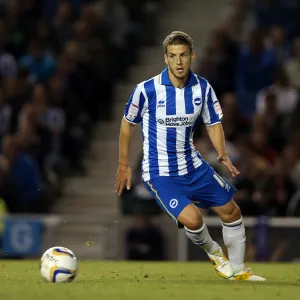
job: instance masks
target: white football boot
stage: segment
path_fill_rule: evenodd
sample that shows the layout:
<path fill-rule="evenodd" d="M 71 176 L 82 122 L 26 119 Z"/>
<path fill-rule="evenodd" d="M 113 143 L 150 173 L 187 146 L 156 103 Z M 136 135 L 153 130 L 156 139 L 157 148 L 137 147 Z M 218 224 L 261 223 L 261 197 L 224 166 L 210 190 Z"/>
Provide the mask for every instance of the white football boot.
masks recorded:
<path fill-rule="evenodd" d="M 233 276 L 229 278 L 229 280 L 242 281 L 266 281 L 266 279 L 260 276 L 256 275 L 248 268 L 244 268 L 244 269 L 238 272 L 233 274 Z"/>
<path fill-rule="evenodd" d="M 219 247 L 216 251 L 211 254 L 207 253 L 209 258 L 211 261 L 217 274 L 222 277 L 226 279 L 232 277 L 234 272 L 228 260 L 224 254 L 221 247 Z"/>

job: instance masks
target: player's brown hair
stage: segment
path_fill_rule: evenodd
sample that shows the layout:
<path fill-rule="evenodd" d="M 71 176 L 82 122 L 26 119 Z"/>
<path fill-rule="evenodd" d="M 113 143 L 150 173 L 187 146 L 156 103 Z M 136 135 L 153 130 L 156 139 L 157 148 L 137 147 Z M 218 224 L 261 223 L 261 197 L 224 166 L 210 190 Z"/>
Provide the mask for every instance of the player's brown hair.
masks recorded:
<path fill-rule="evenodd" d="M 164 53 L 167 54 L 167 46 L 172 45 L 185 45 L 189 46 L 191 53 L 193 50 L 193 39 L 187 34 L 183 32 L 179 31 L 173 31 L 172 33 L 167 36 L 163 42 Z"/>

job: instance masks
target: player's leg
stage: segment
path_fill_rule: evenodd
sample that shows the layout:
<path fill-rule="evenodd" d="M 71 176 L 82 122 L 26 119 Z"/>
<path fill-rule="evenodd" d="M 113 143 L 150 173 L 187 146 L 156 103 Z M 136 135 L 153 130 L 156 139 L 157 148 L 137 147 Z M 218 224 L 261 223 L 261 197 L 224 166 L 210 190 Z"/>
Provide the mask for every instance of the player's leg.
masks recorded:
<path fill-rule="evenodd" d="M 207 227 L 202 218 L 200 210 L 194 204 L 190 204 L 184 208 L 178 217 L 178 222 L 184 225 L 185 231 L 188 238 L 197 246 L 205 250 L 209 258 L 213 264 L 217 274 L 224 278 L 230 278 L 233 274 L 233 270 L 222 250 L 218 243 L 213 240 L 210 235 Z"/>
<path fill-rule="evenodd" d="M 253 274 L 250 270 L 245 268 L 244 263 L 245 250 L 246 240 L 245 229 L 244 224 L 240 210 L 234 200 L 230 200 L 229 202 L 224 205 L 212 207 L 211 208 L 220 218 L 222 221 L 223 233 L 223 237 L 224 243 L 228 250 L 229 261 L 233 268 L 234 272 L 233 280 L 243 280 L 260 281 L 264 281 L 265 279 L 259 276 Z"/>
<path fill-rule="evenodd" d="M 262 281 L 266 279 L 255 275 L 247 269 L 245 269 L 244 264 L 245 248 L 246 240 L 244 223 L 241 214 L 240 209 L 232 199 L 236 191 L 236 189 L 217 174 L 218 173 L 213 172 L 209 183 L 206 183 L 206 188 L 202 189 L 202 196 L 206 197 L 207 201 L 205 201 L 206 205 L 210 207 L 220 218 L 223 224 L 223 235 L 224 243 L 228 250 L 229 261 L 233 268 L 234 273 L 231 279 L 238 280 L 245 280 Z"/>
<path fill-rule="evenodd" d="M 211 210 L 215 212 L 221 219 L 222 223 L 223 231 L 222 229 L 224 243 L 228 250 L 228 254 L 229 260 L 235 272 L 244 269 L 244 264 L 245 246 L 246 240 L 244 224 L 242 218 L 239 208 L 233 200 L 232 200 L 224 205 L 220 206 L 211 207 Z"/>
<path fill-rule="evenodd" d="M 197 246 L 209 253 L 214 253 L 220 247 L 217 243 L 213 241 L 210 235 L 199 210 L 194 204 L 190 203 L 181 211 L 177 218 L 178 222 L 180 222 L 184 226 L 187 237 Z M 186 200 L 189 201 L 191 200 Z"/>
<path fill-rule="evenodd" d="M 177 225 L 180 229 L 184 227 L 187 235 L 196 245 L 208 252 L 214 252 L 217 248 L 214 242 L 211 238 L 203 221 L 200 211 L 184 194 L 184 187 L 180 183 L 180 179 L 176 180 L 171 178 L 161 177 L 146 183 L 146 187 L 155 198 L 157 202 L 162 209 Z"/>
<path fill-rule="evenodd" d="M 211 208 L 221 219 L 223 223 L 223 238 L 229 254 L 229 261 L 232 266 L 233 274 L 232 278 L 236 280 L 264 280 L 264 278 L 254 275 L 244 268 L 245 242 L 246 241 L 244 224 L 241 215 L 240 210 L 236 204 L 232 199 L 236 191 L 236 189 L 222 178 L 210 167 L 205 174 L 195 171 L 190 181 L 189 187 L 190 193 L 189 198 L 198 201 L 200 206 L 205 206 Z"/>
<path fill-rule="evenodd" d="M 217 273 L 221 276 L 225 278 L 232 276 L 232 269 L 227 260 L 223 255 L 220 247 L 217 243 L 213 241 L 203 220 L 199 209 L 186 197 L 185 192 L 186 186 L 180 184 L 180 178 L 175 179 L 166 177 L 161 177 L 150 181 L 146 182 L 146 187 L 155 198 L 157 202 L 164 212 L 178 225 L 182 224 L 189 239 L 196 245 L 206 251 L 214 263 Z"/>

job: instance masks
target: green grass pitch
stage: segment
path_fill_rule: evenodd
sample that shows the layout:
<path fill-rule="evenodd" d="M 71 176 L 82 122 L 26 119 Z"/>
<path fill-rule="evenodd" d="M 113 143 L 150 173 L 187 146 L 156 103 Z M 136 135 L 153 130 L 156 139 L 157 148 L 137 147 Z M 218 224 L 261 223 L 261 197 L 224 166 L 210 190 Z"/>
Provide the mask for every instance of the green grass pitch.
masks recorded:
<path fill-rule="evenodd" d="M 76 299 L 119 300 L 127 299 L 134 300 L 192 300 L 196 299 L 203 300 L 212 300 L 231 299 L 254 300 L 282 299 L 287 300 L 300 299 L 300 264 L 252 264 L 248 265 L 258 274 L 266 277 L 268 281 L 264 283 L 232 282 L 218 277 L 214 272 L 210 263 L 196 262 L 185 263 L 169 262 L 163 263 L 141 262 L 113 262 L 91 261 L 81 261 L 78 276 L 72 283 L 62 284 L 47 283 L 40 276 L 38 267 L 39 261 L 16 261 L 2 260 L 0 264 L 0 299 L 7 300 L 13 299 L 20 300 Z"/>

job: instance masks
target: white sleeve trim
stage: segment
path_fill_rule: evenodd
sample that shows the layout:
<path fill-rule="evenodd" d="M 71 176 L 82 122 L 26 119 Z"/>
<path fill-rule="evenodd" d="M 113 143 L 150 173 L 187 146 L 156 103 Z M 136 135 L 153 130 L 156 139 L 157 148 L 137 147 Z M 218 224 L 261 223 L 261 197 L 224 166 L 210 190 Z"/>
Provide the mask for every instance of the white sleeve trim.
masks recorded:
<path fill-rule="evenodd" d="M 125 115 L 124 114 L 123 119 L 124 119 L 128 122 L 134 125 L 136 125 L 140 123 L 135 123 L 127 119 Z"/>
<path fill-rule="evenodd" d="M 215 122 L 211 124 L 204 124 L 208 127 L 218 124 L 221 124 L 221 121 L 217 121 L 219 122 Z"/>

